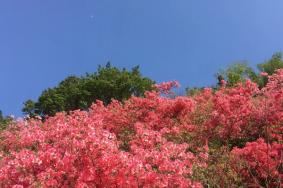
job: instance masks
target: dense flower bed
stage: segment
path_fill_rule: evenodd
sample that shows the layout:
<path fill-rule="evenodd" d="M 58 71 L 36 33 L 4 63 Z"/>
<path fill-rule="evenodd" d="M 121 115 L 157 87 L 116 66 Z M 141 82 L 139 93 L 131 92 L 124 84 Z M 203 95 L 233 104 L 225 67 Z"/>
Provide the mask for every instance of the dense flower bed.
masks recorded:
<path fill-rule="evenodd" d="M 113 100 L 110 105 L 104 106 L 101 101 L 97 101 L 88 111 L 75 111 L 68 115 L 61 112 L 45 121 L 32 119 L 15 122 L 6 130 L 0 133 L 0 187 L 119 187 L 200 187 L 211 185 L 234 187 L 238 186 L 257 187 L 263 186 L 276 187 L 282 187 L 283 169 L 282 165 L 283 155 L 283 70 L 278 70 L 276 74 L 270 77 L 268 85 L 260 90 L 253 82 L 240 83 L 236 88 L 226 88 L 224 81 L 222 87 L 216 91 L 209 88 L 204 89 L 201 93 L 192 97 L 171 97 L 170 89 L 179 85 L 175 82 L 164 83 L 157 86 L 158 91 L 147 92 L 145 98 L 133 97 L 123 103 Z M 210 175 L 214 174 L 218 173 L 217 177 Z"/>

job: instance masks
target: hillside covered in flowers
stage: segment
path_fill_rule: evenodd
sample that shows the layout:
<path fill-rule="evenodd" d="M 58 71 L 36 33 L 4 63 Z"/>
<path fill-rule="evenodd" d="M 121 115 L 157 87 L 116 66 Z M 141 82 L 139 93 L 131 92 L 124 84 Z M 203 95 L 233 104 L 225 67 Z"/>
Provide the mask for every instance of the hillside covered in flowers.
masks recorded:
<path fill-rule="evenodd" d="M 256 84 L 249 80 L 234 87 L 226 87 L 224 81 L 218 90 L 207 88 L 192 97 L 179 96 L 174 98 L 171 89 L 179 85 L 175 81 L 156 85 L 156 91 L 147 92 L 144 97 L 132 97 L 122 103 L 114 100 L 107 107 L 100 101 L 95 102 L 87 111 L 73 111 L 69 114 L 59 113 L 43 121 L 38 119 L 28 119 L 14 122 L 5 130 L 0 133 L 0 187 L 7 188 L 36 187 L 74 187 L 78 188 L 89 187 L 131 187 L 135 188 L 150 187 L 276 187 L 282 187 L 283 173 L 283 70 L 281 69 L 268 78 L 268 82 L 266 86 L 260 89 Z"/>

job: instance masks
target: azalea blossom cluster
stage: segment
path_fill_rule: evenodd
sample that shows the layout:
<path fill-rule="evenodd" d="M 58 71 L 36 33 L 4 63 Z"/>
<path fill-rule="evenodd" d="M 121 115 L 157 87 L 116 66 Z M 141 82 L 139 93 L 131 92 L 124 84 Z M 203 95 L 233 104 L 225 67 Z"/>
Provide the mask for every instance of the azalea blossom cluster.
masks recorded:
<path fill-rule="evenodd" d="M 203 187 L 210 180 L 204 180 L 195 175 L 195 169 L 210 169 L 210 165 L 216 165 L 210 162 L 213 158 L 211 153 L 225 147 L 229 158 L 227 163 L 241 180 L 243 186 L 282 186 L 283 170 L 282 164 L 283 154 L 283 70 L 278 70 L 276 74 L 269 76 L 269 82 L 266 87 L 259 90 L 256 84 L 248 80 L 233 88 L 229 88 L 224 85 L 217 90 L 206 88 L 199 94 L 192 97 L 179 96 L 174 98 L 165 96 L 170 94 L 172 88 L 180 85 L 176 82 L 163 83 L 156 86 L 157 90 L 145 93 L 145 97 L 132 97 L 123 103 L 114 100 L 107 107 L 100 101 L 95 102 L 88 111 L 74 111 L 69 114 L 62 112 L 43 121 L 38 118 L 19 121 L 12 124 L 4 131 L 0 133 L 0 187 L 125 187 Z M 221 174 L 224 178 L 227 174 Z"/>
<path fill-rule="evenodd" d="M 271 144 L 265 143 L 264 139 L 261 138 L 254 142 L 247 143 L 245 147 L 241 149 L 237 148 L 233 149 L 232 153 L 238 157 L 235 159 L 244 159 L 242 167 L 236 166 L 235 169 L 238 170 L 238 173 L 241 174 L 245 181 L 252 185 L 256 187 L 262 184 L 264 185 L 268 185 L 271 187 L 282 187 L 282 167 L 283 157 L 282 153 L 283 149 L 283 145 L 275 142 Z"/>

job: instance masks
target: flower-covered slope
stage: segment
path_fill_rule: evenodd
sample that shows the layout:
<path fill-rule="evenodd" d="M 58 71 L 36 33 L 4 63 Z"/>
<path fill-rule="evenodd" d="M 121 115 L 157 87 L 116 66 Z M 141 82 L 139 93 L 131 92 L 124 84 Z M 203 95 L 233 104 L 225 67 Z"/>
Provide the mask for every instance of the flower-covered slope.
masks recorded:
<path fill-rule="evenodd" d="M 158 91 L 147 92 L 144 98 L 138 97 L 133 97 L 123 103 L 113 100 L 110 105 L 104 106 L 102 102 L 98 101 L 87 111 L 74 111 L 70 114 L 60 113 L 44 121 L 32 119 L 15 122 L 6 130 L 0 133 L 0 187 L 110 187 L 203 187 L 210 185 L 261 187 L 282 187 L 281 181 L 283 177 L 282 157 L 283 153 L 283 125 L 283 70 L 278 70 L 276 74 L 270 77 L 268 85 L 259 91 L 257 85 L 249 81 L 234 88 L 228 88 L 224 85 L 216 91 L 209 88 L 204 89 L 200 94 L 192 97 L 165 97 L 171 94 L 170 89 L 179 85 L 175 82 L 164 83 L 156 86 Z M 208 174 L 222 172 L 217 178 Z"/>

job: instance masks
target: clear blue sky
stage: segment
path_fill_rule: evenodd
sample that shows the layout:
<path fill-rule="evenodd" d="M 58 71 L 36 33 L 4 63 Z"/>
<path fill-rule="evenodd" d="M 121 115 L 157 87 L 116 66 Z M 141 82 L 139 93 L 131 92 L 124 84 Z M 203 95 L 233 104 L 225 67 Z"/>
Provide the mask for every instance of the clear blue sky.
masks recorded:
<path fill-rule="evenodd" d="M 283 0 L 154 0 L 0 0 L 0 80 L 1 84 L 0 99 L 0 109 L 6 114 L 21 115 L 22 103 L 29 98 L 36 99 L 45 88 L 52 87 L 67 76 L 72 74 L 81 75 L 87 72 L 95 71 L 98 65 L 111 61 L 114 66 L 130 68 L 140 64 L 143 75 L 150 77 L 157 81 L 179 80 L 183 86 L 200 86 L 209 85 L 216 82 L 213 75 L 220 69 L 236 61 L 246 60 L 254 65 L 270 58 L 274 52 L 283 51 Z"/>

